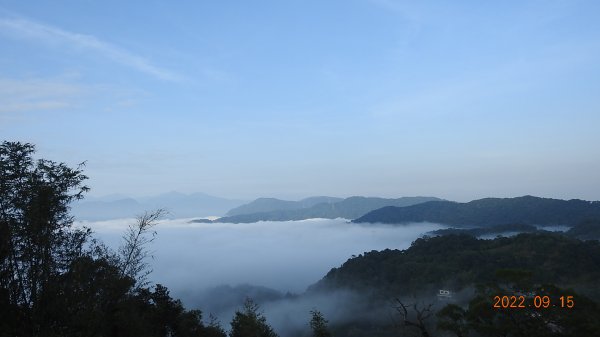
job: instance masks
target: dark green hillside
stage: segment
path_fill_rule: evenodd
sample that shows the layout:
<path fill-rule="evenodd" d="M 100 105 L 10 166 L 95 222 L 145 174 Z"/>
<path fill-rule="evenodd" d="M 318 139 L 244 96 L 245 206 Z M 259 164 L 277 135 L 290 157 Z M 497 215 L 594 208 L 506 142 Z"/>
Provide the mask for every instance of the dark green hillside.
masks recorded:
<path fill-rule="evenodd" d="M 234 215 L 225 217 L 215 220 L 215 222 L 232 223 L 248 223 L 260 221 L 286 221 L 301 220 L 313 218 L 326 218 L 333 219 L 338 218 L 353 219 L 369 212 L 385 206 L 391 206 L 402 207 L 441 199 L 429 197 L 406 197 L 393 199 L 354 196 L 356 197 L 350 197 L 338 202 L 323 202 L 306 208 L 286 209 L 281 209 L 273 211 Z"/>
<path fill-rule="evenodd" d="M 386 207 L 370 212 L 352 222 L 359 223 L 385 223 L 396 224 L 414 222 L 432 222 L 459 226 L 463 225 L 470 226 L 486 226 L 516 223 L 534 225 L 574 225 L 588 219 L 600 219 L 600 201 L 595 201 L 550 199 L 530 196 L 524 196 L 515 198 L 488 198 L 476 200 L 466 203 L 461 203 L 445 201 L 434 201 L 406 207 Z"/>
<path fill-rule="evenodd" d="M 531 233 L 539 231 L 535 226 L 531 225 L 517 224 L 507 224 L 505 225 L 497 225 L 484 227 L 465 229 L 467 228 L 452 228 L 436 230 L 431 232 L 431 234 L 438 235 L 462 234 L 477 237 L 489 235 L 500 235 L 510 233 Z"/>
<path fill-rule="evenodd" d="M 332 269 L 324 278 L 310 289 L 325 289 L 350 288 L 365 292 L 375 291 L 385 297 L 406 295 L 425 292 L 434 289 L 450 289 L 458 291 L 479 283 L 493 283 L 497 281 L 497 271 L 507 269 L 520 270 L 530 274 L 532 283 L 550 283 L 566 287 L 571 287 L 600 300 L 600 290 L 597 283 L 600 278 L 600 242 L 571 239 L 563 235 L 550 233 L 522 234 L 508 238 L 499 238 L 492 240 L 481 240 L 465 235 L 452 235 L 418 239 L 406 250 L 395 250 L 373 251 L 349 260 L 340 267 Z"/>
<path fill-rule="evenodd" d="M 380 316 L 387 315 L 388 320 L 374 320 L 367 324 L 356 321 L 330 326 L 335 335 L 346 336 L 524 336 L 597 336 L 600 332 L 600 325 L 597 318 L 600 313 L 598 281 L 600 274 L 600 241 L 582 241 L 560 234 L 541 231 L 537 233 L 521 234 L 513 237 L 481 240 L 468 235 L 450 235 L 418 239 L 407 250 L 372 251 L 346 261 L 341 267 L 332 269 L 323 279 L 308 290 L 317 293 L 342 288 L 354 290 L 369 299 L 370 305 L 358 308 L 359 312 L 380 312 Z M 528 306 L 523 309 L 494 309 L 494 295 L 534 294 L 551 298 L 555 306 L 544 309 Z M 450 301 L 439 301 L 435 295 L 439 289 L 448 289 L 455 293 Z M 560 307 L 560 296 L 572 296 L 575 305 L 572 309 Z"/>
<path fill-rule="evenodd" d="M 506 237 L 506 234 L 525 233 L 544 232 L 544 230 L 532 225 L 518 224 L 507 224 L 503 225 L 497 225 L 472 228 L 451 228 L 436 230 L 429 233 L 436 235 L 464 234 L 476 237 L 489 236 L 487 237 L 501 235 Z M 569 237 L 576 238 L 582 240 L 600 240 L 600 220 L 586 220 L 572 227 L 567 232 L 557 232 Z"/>
<path fill-rule="evenodd" d="M 405 197 L 393 199 L 366 197 L 355 196 L 347 198 L 342 201 L 332 205 L 330 217 L 339 217 L 347 219 L 354 219 L 378 208 L 388 206 L 401 207 L 410 206 L 431 201 L 441 201 L 441 199 L 430 197 Z M 326 211 L 324 205 L 316 205 L 315 209 Z"/>
<path fill-rule="evenodd" d="M 600 220 L 586 220 L 576 225 L 566 232 L 566 235 L 580 239 L 585 240 L 600 240 Z"/>

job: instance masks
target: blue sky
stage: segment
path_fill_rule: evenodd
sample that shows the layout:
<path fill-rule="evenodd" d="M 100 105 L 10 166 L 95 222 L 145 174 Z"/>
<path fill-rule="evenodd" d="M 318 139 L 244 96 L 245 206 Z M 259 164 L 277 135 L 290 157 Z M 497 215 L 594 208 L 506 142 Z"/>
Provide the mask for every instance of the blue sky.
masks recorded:
<path fill-rule="evenodd" d="M 72 164 L 86 160 L 93 196 L 115 193 L 146 195 L 175 190 L 188 193 L 198 191 L 234 198 L 373 195 L 384 196 L 432 195 L 461 201 L 490 196 L 532 195 L 600 200 L 600 20 L 600 1 L 413 1 L 375 0 L 317 1 L 93 1 L 0 1 L 0 138 L 37 143 L 39 155 Z"/>

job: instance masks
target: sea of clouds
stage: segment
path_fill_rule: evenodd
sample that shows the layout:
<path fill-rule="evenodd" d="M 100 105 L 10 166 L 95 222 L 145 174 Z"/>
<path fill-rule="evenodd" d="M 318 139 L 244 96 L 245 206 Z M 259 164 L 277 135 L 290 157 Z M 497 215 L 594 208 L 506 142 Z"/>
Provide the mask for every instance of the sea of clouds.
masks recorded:
<path fill-rule="evenodd" d="M 226 323 L 239 303 L 215 312 L 219 299 L 210 296 L 211 289 L 225 285 L 231 286 L 248 285 L 264 287 L 284 293 L 302 294 L 307 287 L 321 279 L 331 268 L 338 267 L 351 257 L 373 250 L 408 248 L 413 241 L 428 232 L 445 227 L 436 224 L 422 223 L 405 225 L 353 224 L 344 219 L 317 219 L 281 222 L 262 222 L 246 224 L 212 223 L 189 223 L 190 219 L 161 220 L 156 227 L 156 238 L 148 248 L 152 253 L 150 281 L 167 285 L 174 297 L 180 298 L 187 307 L 198 307 L 206 312 L 213 312 Z M 268 317 L 276 321 L 274 327 L 281 325 L 290 326 L 289 315 L 295 316 L 301 312 L 307 314 L 310 309 L 319 306 L 325 313 L 335 317 L 337 311 L 352 294 L 332 294 L 328 299 L 305 298 L 267 303 L 261 303 Z M 95 236 L 112 248 L 117 248 L 121 242 L 121 237 L 129 224 L 135 223 L 135 219 L 116 220 L 92 222 L 78 222 L 76 226 L 87 226 L 93 230 Z"/>

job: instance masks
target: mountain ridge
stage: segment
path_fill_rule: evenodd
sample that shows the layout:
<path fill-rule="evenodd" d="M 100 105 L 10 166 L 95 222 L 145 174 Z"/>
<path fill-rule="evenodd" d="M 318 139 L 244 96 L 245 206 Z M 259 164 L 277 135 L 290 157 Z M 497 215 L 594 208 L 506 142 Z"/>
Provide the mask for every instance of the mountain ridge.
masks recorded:
<path fill-rule="evenodd" d="M 403 197 L 394 199 L 373 197 L 352 196 L 337 202 L 329 203 L 320 203 L 307 208 L 291 209 L 287 209 L 230 216 L 223 217 L 215 220 L 212 222 L 227 223 L 249 223 L 261 221 L 288 221 L 303 220 L 313 218 L 325 218 L 332 219 L 337 218 L 354 219 L 370 211 L 389 205 L 393 205 L 402 207 L 429 201 L 442 200 L 434 197 Z"/>
<path fill-rule="evenodd" d="M 292 201 L 266 197 L 258 198 L 251 202 L 237 207 L 230 210 L 224 216 L 233 216 L 245 214 L 261 213 L 273 211 L 308 208 L 320 203 L 331 203 L 343 200 L 342 198 L 323 196 L 315 196 L 302 199 L 298 201 Z"/>
<path fill-rule="evenodd" d="M 600 201 L 587 201 L 578 199 L 564 200 L 560 199 L 544 198 L 527 195 L 522 197 L 508 198 L 483 198 L 464 203 L 445 201 L 433 201 L 405 207 L 388 206 L 370 212 L 352 221 L 356 223 L 375 223 L 398 224 L 413 222 L 430 222 L 458 226 L 488 226 L 515 223 L 546 226 L 555 225 L 568 225 L 572 226 L 585 220 L 600 218 Z"/>

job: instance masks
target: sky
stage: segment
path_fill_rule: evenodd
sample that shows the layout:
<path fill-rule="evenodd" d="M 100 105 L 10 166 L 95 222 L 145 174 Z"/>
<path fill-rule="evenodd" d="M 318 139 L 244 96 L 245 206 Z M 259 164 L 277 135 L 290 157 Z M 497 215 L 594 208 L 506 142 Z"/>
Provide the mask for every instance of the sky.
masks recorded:
<path fill-rule="evenodd" d="M 492 196 L 509 197 L 524 195 L 600 200 L 600 26 L 598 1 L 400 1 L 394 0 L 290 1 L 28 1 L 0 0 L 0 139 L 36 143 L 38 156 L 75 165 L 85 160 L 91 195 L 122 194 L 137 196 L 173 191 L 202 192 L 224 197 L 250 199 L 267 196 L 295 199 L 313 195 L 349 196 L 356 195 L 391 197 L 425 195 L 463 201 Z"/>

